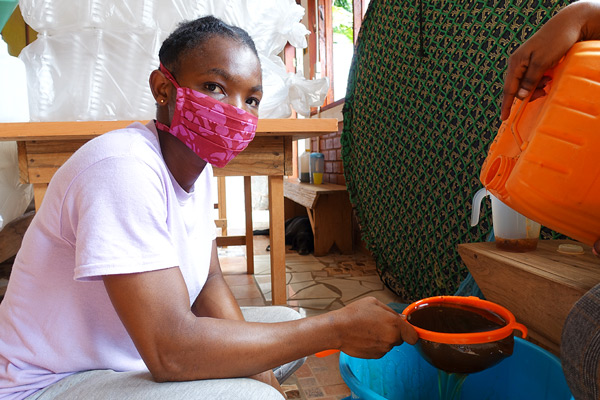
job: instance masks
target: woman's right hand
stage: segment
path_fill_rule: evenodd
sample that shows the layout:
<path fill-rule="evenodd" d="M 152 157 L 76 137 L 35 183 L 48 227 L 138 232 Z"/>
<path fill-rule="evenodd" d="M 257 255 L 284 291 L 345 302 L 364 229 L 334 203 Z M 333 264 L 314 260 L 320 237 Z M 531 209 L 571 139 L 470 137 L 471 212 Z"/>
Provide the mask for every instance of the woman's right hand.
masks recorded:
<path fill-rule="evenodd" d="M 360 358 L 380 358 L 394 347 L 401 344 L 405 341 L 410 344 L 414 344 L 418 339 L 417 333 L 411 325 L 407 323 L 404 317 L 373 297 L 368 297 L 356 301 L 341 309 L 332 312 L 341 345 L 339 349 L 350 356 Z"/>

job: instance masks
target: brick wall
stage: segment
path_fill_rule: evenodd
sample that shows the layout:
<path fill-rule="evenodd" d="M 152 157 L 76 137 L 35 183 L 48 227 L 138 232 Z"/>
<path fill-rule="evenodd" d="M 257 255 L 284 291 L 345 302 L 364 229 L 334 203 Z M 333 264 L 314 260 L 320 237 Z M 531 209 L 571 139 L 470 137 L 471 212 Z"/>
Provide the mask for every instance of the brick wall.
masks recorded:
<path fill-rule="evenodd" d="M 324 154 L 325 162 L 325 167 L 324 182 L 346 185 L 341 154 L 341 144 L 340 142 L 343 125 L 342 104 L 339 104 L 334 107 L 321 113 L 320 117 L 327 118 L 338 118 L 338 131 L 312 139 L 310 144 L 312 151 L 318 151 Z M 369 252 L 365 244 L 362 240 L 358 222 L 353 211 L 352 219 L 353 225 L 354 247 L 356 251 L 367 253 Z"/>
<path fill-rule="evenodd" d="M 338 132 L 332 133 L 311 139 L 311 148 L 324 154 L 324 182 L 332 183 L 342 185 L 346 184 L 345 180 L 341 155 L 341 145 L 340 141 L 343 122 L 338 122 Z"/>

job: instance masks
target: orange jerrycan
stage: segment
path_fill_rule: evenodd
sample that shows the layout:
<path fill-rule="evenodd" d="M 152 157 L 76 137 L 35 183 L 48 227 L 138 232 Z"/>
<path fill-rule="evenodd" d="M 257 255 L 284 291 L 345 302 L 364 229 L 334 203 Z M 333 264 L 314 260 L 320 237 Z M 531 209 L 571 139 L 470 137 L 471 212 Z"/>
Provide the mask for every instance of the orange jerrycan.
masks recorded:
<path fill-rule="evenodd" d="M 487 190 L 507 205 L 527 217 L 569 237 L 590 245 L 600 238 L 600 41 L 586 41 L 575 44 L 556 67 L 548 73 L 552 78 L 545 96 L 535 100 L 515 100 L 509 118 L 502 124 L 496 137 L 491 145 L 486 159 L 482 167 L 480 178 Z"/>

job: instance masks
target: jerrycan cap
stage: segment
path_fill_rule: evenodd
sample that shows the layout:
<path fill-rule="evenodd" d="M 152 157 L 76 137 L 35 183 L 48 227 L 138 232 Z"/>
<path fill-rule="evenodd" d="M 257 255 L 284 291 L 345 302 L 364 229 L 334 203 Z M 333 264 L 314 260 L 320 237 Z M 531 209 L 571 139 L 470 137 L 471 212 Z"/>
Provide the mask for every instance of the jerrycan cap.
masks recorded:
<path fill-rule="evenodd" d="M 559 253 L 575 255 L 582 254 L 586 253 L 585 252 L 582 246 L 574 244 L 566 244 L 564 243 L 559 245 L 557 250 Z"/>

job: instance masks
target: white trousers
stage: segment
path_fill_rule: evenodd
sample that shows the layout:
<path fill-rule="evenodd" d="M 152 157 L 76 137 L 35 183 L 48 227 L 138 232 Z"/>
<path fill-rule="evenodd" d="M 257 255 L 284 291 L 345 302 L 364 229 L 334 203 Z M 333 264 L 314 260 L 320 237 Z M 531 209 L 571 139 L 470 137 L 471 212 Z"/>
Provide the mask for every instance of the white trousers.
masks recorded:
<path fill-rule="evenodd" d="M 217 379 L 179 382 L 156 383 L 148 371 L 118 372 L 110 370 L 93 370 L 73 374 L 52 385 L 30 396 L 27 400 L 48 400 L 52 399 L 69 400 L 96 400 L 119 399 L 125 400 L 134 399 L 147 400 L 194 399 L 237 400 L 241 399 L 252 400 L 282 400 L 282 395 L 270 385 L 248 378 Z M 271 307 L 242 307 L 242 311 L 246 320 L 256 322 L 280 322 L 301 318 L 296 311 L 285 307 L 273 306 Z M 274 369 L 275 374 L 280 384 L 297 370 L 306 359 L 301 359 Z"/>

